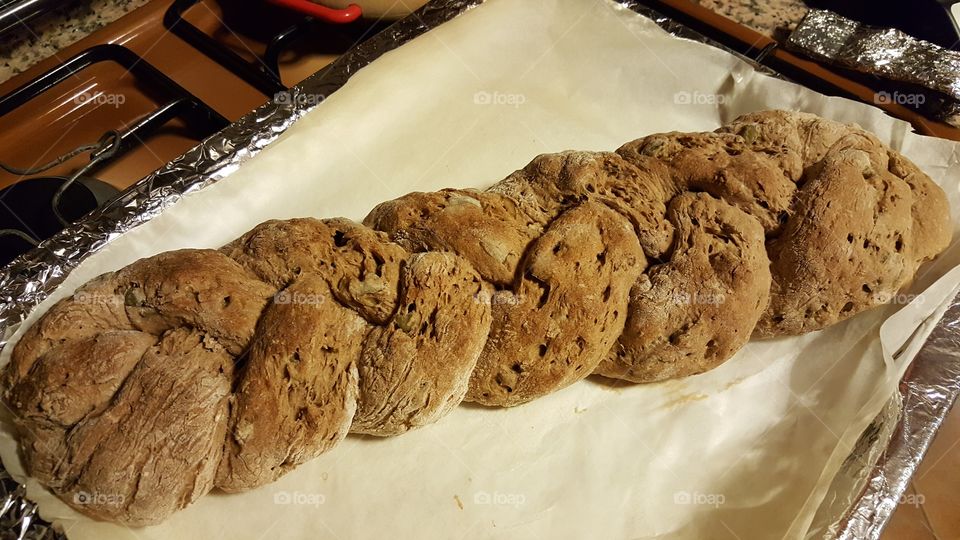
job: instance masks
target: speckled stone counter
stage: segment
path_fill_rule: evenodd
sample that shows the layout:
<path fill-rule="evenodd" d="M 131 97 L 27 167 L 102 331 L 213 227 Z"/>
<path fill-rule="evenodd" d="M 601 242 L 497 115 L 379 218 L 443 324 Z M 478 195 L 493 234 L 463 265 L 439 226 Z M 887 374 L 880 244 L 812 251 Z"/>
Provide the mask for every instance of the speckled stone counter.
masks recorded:
<path fill-rule="evenodd" d="M 8 79 L 81 39 L 100 28 L 148 2 L 150 0 L 79 0 L 65 3 L 65 5 L 32 20 L 18 28 L 0 36 L 0 83 Z"/>
<path fill-rule="evenodd" d="M 707 8 L 749 27 L 763 34 L 773 38 L 779 38 L 789 34 L 804 16 L 808 9 L 803 0 L 692 0 Z"/>

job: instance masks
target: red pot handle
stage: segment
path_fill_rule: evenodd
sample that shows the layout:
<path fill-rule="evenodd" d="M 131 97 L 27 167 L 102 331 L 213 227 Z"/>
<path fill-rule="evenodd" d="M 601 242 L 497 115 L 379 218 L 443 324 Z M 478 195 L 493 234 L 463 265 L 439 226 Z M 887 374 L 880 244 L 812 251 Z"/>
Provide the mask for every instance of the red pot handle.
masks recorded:
<path fill-rule="evenodd" d="M 348 23 L 354 21 L 362 15 L 361 9 L 358 5 L 350 4 L 346 9 L 334 9 L 306 0 L 266 0 L 271 3 L 289 9 L 293 10 L 317 19 L 333 23 Z"/>

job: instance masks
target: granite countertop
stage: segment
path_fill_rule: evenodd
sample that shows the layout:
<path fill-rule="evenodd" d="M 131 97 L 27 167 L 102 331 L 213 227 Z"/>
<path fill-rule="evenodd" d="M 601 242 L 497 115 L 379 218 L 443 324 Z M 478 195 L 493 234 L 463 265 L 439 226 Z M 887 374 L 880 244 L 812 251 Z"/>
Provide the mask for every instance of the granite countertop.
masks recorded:
<path fill-rule="evenodd" d="M 782 38 L 789 34 L 806 14 L 808 9 L 803 0 L 691 0 L 707 8 L 753 29 L 771 38 Z"/>
<path fill-rule="evenodd" d="M 0 83 L 29 68 L 38 62 L 54 54 L 131 11 L 147 3 L 150 0 L 81 0 L 70 2 L 30 21 L 0 37 Z"/>

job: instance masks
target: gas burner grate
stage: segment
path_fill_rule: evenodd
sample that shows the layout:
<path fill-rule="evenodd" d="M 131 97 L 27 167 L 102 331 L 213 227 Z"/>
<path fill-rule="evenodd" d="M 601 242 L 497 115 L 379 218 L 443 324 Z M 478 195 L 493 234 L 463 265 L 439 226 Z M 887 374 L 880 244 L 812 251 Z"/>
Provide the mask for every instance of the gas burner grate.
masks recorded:
<path fill-rule="evenodd" d="M 335 31 L 348 37 L 353 46 L 359 44 L 389 25 L 380 21 L 355 21 L 348 24 L 332 24 L 309 17 L 303 17 L 282 29 L 267 40 L 265 51 L 253 61 L 249 61 L 189 22 L 185 17 L 186 12 L 192 7 L 202 2 L 202 0 L 176 0 L 165 13 L 164 24 L 170 31 L 212 59 L 230 70 L 266 96 L 272 97 L 289 89 L 282 81 L 280 70 L 280 58 L 282 53 L 305 37 L 320 31 Z"/>
<path fill-rule="evenodd" d="M 66 223 L 74 221 L 113 198 L 120 192 L 116 189 L 90 176 L 95 169 L 136 146 L 173 119 L 183 118 L 200 140 L 230 125 L 228 120 L 132 51 L 120 45 L 106 44 L 91 47 L 22 85 L 0 99 L 0 117 L 11 112 L 88 67 L 101 62 L 113 62 L 122 67 L 139 82 L 169 101 L 118 131 L 107 131 L 101 145 L 79 149 L 66 157 L 85 151 L 90 152 L 90 161 L 69 177 L 34 176 L 53 164 L 30 171 L 17 171 L 20 179 L 0 192 L 0 265 L 5 265 L 43 240 L 62 230 Z M 58 158 L 54 163 L 67 160 Z"/>

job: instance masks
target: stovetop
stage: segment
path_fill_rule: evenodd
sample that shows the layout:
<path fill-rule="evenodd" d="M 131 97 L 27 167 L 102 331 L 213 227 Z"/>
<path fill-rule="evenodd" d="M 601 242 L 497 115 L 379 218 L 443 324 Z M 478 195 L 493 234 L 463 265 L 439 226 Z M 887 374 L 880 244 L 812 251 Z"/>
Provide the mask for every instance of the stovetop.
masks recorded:
<path fill-rule="evenodd" d="M 1 34 L 17 26 L 57 7 L 61 3 L 53 0 L 0 0 L 0 34 Z"/>
<path fill-rule="evenodd" d="M 319 70 L 348 49 L 369 37 L 387 24 L 362 20 L 342 25 L 322 22 L 260 2 L 216 2 L 212 0 L 154 0 L 0 86 L 0 229 L 0 265 L 6 264 L 75 220 L 115 197 L 118 193 L 267 100 L 284 98 L 286 89 Z"/>

